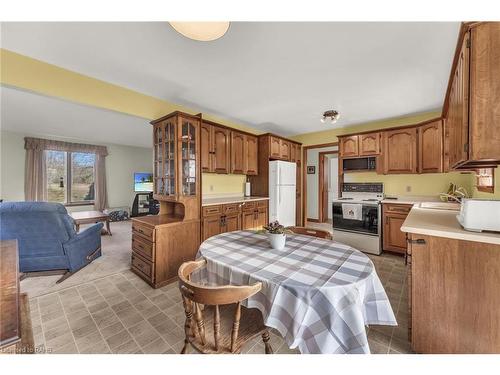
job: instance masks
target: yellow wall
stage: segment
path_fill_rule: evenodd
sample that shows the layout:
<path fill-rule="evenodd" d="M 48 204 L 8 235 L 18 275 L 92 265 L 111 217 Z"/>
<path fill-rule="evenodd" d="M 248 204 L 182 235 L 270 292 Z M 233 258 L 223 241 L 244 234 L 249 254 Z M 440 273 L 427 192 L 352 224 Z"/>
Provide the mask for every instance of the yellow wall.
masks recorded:
<path fill-rule="evenodd" d="M 226 175 L 222 174 L 208 173 L 202 173 L 202 195 L 221 194 L 244 194 L 244 184 L 246 180 L 246 176 L 242 175 L 232 174 Z M 213 190 L 210 188 L 213 187 Z"/>
<path fill-rule="evenodd" d="M 500 200 L 500 168 L 497 167 L 495 170 L 495 184 L 494 191 L 493 195 L 492 193 L 479 192 L 475 186 L 476 182 L 476 178 L 473 174 L 471 181 L 471 184 L 474 185 L 473 188 L 473 197 L 476 198 L 489 199 Z"/>
<path fill-rule="evenodd" d="M 199 111 L 182 106 L 84 75 L 4 49 L 0 49 L 0 81 L 2 85 L 6 85 L 61 99 L 124 113 L 144 118 L 148 120 L 157 118 L 176 110 L 194 114 L 198 113 Z M 244 176 L 203 174 L 203 193 L 243 193 Z M 238 129 L 257 134 L 262 132 L 244 125 L 238 124 L 204 113 L 204 118 Z M 213 191 L 208 191 L 210 184 L 214 187 Z"/>
<path fill-rule="evenodd" d="M 314 132 L 297 135 L 290 138 L 302 143 L 305 146 L 335 142 L 339 141 L 338 140 L 337 136 L 345 134 L 375 130 L 384 128 L 408 125 L 414 124 L 434 118 L 440 117 L 441 113 L 439 110 L 434 112 L 429 112 L 411 116 L 387 119 L 383 120 L 359 124 L 343 128 L 335 128 L 335 125 L 325 125 L 325 127 L 331 126 L 333 129 L 318 132 Z"/>
<path fill-rule="evenodd" d="M 471 178 L 470 174 L 464 174 L 457 172 L 434 174 L 408 175 L 379 175 L 373 172 L 365 173 L 349 173 L 345 174 L 345 182 L 380 182 L 384 183 L 385 194 L 391 196 L 435 196 L 442 192 L 447 192 L 450 181 L 466 189 L 470 194 L 472 189 L 471 182 Z M 411 191 L 405 190 L 409 186 L 411 187 Z"/>

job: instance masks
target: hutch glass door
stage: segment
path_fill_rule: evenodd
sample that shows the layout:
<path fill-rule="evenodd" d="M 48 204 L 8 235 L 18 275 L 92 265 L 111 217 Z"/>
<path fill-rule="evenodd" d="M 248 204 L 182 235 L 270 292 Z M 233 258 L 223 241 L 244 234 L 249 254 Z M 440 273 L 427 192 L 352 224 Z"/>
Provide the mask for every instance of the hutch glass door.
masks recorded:
<path fill-rule="evenodd" d="M 182 158 L 181 167 L 182 174 L 181 183 L 182 195 L 187 196 L 195 196 L 196 194 L 196 153 L 196 127 L 191 120 L 182 119 L 182 123 L 181 147 Z"/>

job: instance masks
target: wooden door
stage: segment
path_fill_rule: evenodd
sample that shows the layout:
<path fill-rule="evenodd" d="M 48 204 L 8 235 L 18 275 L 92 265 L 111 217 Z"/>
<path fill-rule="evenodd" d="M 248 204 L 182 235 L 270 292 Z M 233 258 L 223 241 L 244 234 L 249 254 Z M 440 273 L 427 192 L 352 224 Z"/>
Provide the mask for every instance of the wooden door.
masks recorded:
<path fill-rule="evenodd" d="M 280 141 L 280 153 L 281 159 L 289 161 L 290 159 L 290 142 L 282 139 Z"/>
<path fill-rule="evenodd" d="M 470 142 L 469 159 L 474 161 L 485 160 L 500 160 L 500 42 L 500 22 L 485 22 L 471 29 L 470 66 L 470 99 L 469 138 Z"/>
<path fill-rule="evenodd" d="M 449 104 L 447 116 L 447 125 L 449 148 L 449 164 L 452 169 L 458 165 L 468 160 L 468 129 L 469 121 L 468 117 L 469 103 L 469 49 L 468 44 L 470 40 L 470 33 L 467 33 L 464 39 L 459 56 L 456 69 L 454 73 L 449 98 Z"/>
<path fill-rule="evenodd" d="M 406 215 L 402 214 L 392 213 L 384 213 L 383 248 L 385 250 L 398 252 L 404 254 L 406 251 L 406 233 L 402 232 L 400 229 L 402 225 L 406 218 Z"/>
<path fill-rule="evenodd" d="M 280 139 L 276 137 L 270 136 L 270 158 L 279 159 L 281 158 L 281 144 Z"/>
<path fill-rule="evenodd" d="M 258 138 L 254 136 L 246 135 L 245 140 L 245 147 L 246 145 L 245 154 L 245 160 L 246 164 L 245 169 L 247 175 L 258 175 Z"/>
<path fill-rule="evenodd" d="M 214 172 L 213 165 L 213 142 L 212 136 L 211 125 L 202 122 L 201 129 L 201 156 L 200 154 L 202 172 Z"/>
<path fill-rule="evenodd" d="M 214 172 L 224 174 L 228 174 L 230 170 L 230 130 L 216 126 L 212 126 L 212 135 L 214 146 L 213 156 L 214 164 Z"/>
<path fill-rule="evenodd" d="M 359 136 L 356 135 L 352 136 L 344 137 L 340 138 L 340 153 L 341 157 L 355 157 L 359 155 L 359 150 L 358 137 Z"/>
<path fill-rule="evenodd" d="M 246 136 L 242 133 L 231 131 L 231 173 L 236 174 L 246 174 L 245 166 L 246 162 L 245 151 L 245 140 Z"/>
<path fill-rule="evenodd" d="M 230 232 L 234 231 L 241 230 L 241 216 L 238 212 L 234 214 L 226 215 L 224 220 L 225 224 L 223 232 Z"/>
<path fill-rule="evenodd" d="M 203 241 L 215 235 L 217 235 L 221 233 L 221 216 L 219 215 L 214 215 L 212 216 L 204 217 L 202 226 L 203 234 L 202 239 Z"/>
<path fill-rule="evenodd" d="M 379 132 L 373 133 L 359 135 L 359 156 L 365 156 L 376 155 L 380 153 L 380 133 Z"/>
<path fill-rule="evenodd" d="M 411 174 L 417 172 L 417 151 L 416 128 L 406 128 L 402 129 L 394 130 L 384 132 L 384 154 L 383 158 L 384 164 L 384 173 L 389 174 Z"/>
<path fill-rule="evenodd" d="M 255 226 L 255 213 L 253 209 L 251 210 L 243 211 L 242 214 L 242 230 L 253 229 Z"/>
<path fill-rule="evenodd" d="M 439 173 L 443 172 L 443 130 L 442 121 L 439 120 L 434 122 L 420 126 L 418 129 L 418 169 L 419 173 Z"/>

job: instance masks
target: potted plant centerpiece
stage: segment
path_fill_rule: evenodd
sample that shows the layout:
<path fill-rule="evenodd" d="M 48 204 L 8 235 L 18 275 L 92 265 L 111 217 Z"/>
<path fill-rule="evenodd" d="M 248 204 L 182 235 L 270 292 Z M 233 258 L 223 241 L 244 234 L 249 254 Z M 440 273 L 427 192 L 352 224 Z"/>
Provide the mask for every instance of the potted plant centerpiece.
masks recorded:
<path fill-rule="evenodd" d="M 286 234 L 292 232 L 286 228 L 277 221 L 274 221 L 263 227 L 268 236 L 270 244 L 273 249 L 281 250 L 284 249 L 286 241 Z"/>

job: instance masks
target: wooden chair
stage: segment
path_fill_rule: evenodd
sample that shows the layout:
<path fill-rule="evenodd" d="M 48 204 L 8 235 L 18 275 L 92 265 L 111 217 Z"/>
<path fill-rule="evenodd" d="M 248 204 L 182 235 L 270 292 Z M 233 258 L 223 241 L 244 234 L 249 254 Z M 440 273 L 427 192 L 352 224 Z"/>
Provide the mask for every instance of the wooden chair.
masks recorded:
<path fill-rule="evenodd" d="M 325 239 L 332 240 L 333 238 L 332 234 L 327 231 L 303 227 L 299 227 L 295 226 L 296 227 L 289 227 L 288 229 L 292 231 L 293 233 L 312 236 Z"/>
<path fill-rule="evenodd" d="M 186 262 L 181 265 L 178 272 L 179 280 L 179 288 L 182 295 L 186 317 L 185 326 L 185 344 L 180 354 L 185 354 L 189 344 L 198 352 L 207 354 L 224 353 L 240 353 L 243 345 L 250 340 L 260 334 L 264 342 L 266 354 L 272 354 L 273 350 L 269 342 L 269 332 L 264 324 L 261 312 L 257 309 L 249 309 L 241 305 L 242 302 L 260 291 L 262 286 L 260 282 L 247 286 L 223 286 L 211 287 L 190 282 L 190 275 L 195 271 L 205 266 L 207 261 L 203 260 Z"/>

